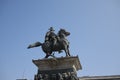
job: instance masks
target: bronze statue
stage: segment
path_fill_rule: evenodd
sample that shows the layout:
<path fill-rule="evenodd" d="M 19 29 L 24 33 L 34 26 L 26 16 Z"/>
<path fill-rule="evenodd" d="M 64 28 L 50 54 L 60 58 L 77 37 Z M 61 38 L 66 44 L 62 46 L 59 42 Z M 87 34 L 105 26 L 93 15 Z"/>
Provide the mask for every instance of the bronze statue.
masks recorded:
<path fill-rule="evenodd" d="M 46 58 L 50 57 L 48 56 L 54 56 L 50 54 L 52 54 L 52 52 L 58 51 L 58 52 L 62 50 L 64 50 L 66 54 L 66 56 L 70 56 L 69 47 L 69 43 L 67 39 L 65 38 L 70 35 L 70 32 L 68 32 L 64 29 L 60 29 L 57 35 L 54 33 L 54 29 L 52 27 L 48 30 L 50 30 L 50 32 L 47 32 L 45 38 L 45 42 L 43 43 L 39 42 L 33 43 L 35 44 L 31 44 L 28 46 L 28 50 L 30 48 L 41 46 L 43 51 L 46 53 L 45 59 Z"/>
<path fill-rule="evenodd" d="M 52 28 L 54 27 L 50 27 L 49 31 L 46 33 L 45 38 L 45 42 L 49 41 L 53 43 L 52 46 L 54 46 L 56 44 L 57 40 L 57 35 L 53 32 L 56 31 Z"/>

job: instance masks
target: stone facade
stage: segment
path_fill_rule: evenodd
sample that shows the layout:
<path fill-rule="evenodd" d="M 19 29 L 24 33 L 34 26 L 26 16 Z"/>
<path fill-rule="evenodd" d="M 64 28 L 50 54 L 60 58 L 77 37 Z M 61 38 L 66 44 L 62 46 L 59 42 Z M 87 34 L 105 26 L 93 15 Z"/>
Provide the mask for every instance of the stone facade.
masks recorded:
<path fill-rule="evenodd" d="M 80 63 L 80 61 L 78 57 L 79 56 L 69 56 L 71 57 L 66 57 L 54 58 L 40 59 L 36 60 L 32 60 L 34 64 L 38 67 L 38 71 L 35 75 L 34 80 L 116 80 L 120 80 L 120 75 L 103 76 L 89 76 L 77 77 L 77 71 L 82 69 L 82 67 Z M 44 79 L 43 78 L 44 76 Z"/>
<path fill-rule="evenodd" d="M 108 76 L 89 76 L 79 77 L 79 80 L 120 80 L 120 75 L 112 75 Z"/>
<path fill-rule="evenodd" d="M 67 57 L 53 58 L 49 58 L 43 59 L 33 60 L 33 63 L 38 67 L 38 71 L 34 78 L 34 80 L 78 80 L 79 78 L 77 76 L 77 71 L 82 69 L 82 67 L 80 63 L 80 61 L 78 57 L 79 56 L 69 56 L 71 57 Z"/>

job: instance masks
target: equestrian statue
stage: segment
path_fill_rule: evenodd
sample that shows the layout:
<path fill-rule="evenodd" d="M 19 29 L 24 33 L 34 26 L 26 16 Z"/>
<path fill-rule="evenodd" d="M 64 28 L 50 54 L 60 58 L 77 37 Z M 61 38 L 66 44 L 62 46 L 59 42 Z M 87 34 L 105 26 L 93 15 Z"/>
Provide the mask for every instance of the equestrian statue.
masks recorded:
<path fill-rule="evenodd" d="M 64 50 L 66 54 L 66 56 L 70 56 L 69 47 L 69 41 L 65 38 L 70 35 L 70 32 L 68 32 L 64 29 L 60 29 L 57 34 L 54 33 L 55 29 L 54 31 L 53 27 L 50 27 L 49 31 L 47 32 L 45 36 L 45 40 L 44 43 L 39 42 L 35 42 L 35 43 L 29 45 L 28 48 L 28 49 L 31 48 L 37 47 L 41 46 L 43 51 L 44 51 L 46 55 L 45 58 L 48 58 L 49 56 L 53 56 L 52 53 L 57 51 L 57 52 L 61 53 L 59 52 L 63 52 L 61 51 Z"/>

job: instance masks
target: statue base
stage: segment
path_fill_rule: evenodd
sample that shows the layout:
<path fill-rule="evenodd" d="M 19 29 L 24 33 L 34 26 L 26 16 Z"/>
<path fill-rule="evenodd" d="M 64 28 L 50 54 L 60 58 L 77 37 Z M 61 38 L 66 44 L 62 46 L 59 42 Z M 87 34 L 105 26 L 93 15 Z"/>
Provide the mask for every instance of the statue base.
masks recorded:
<path fill-rule="evenodd" d="M 67 80 L 64 78 L 66 78 L 70 80 L 77 80 L 77 71 L 82 69 L 82 67 L 79 60 L 78 56 L 69 56 L 71 57 L 67 57 L 53 58 L 48 58 L 44 59 L 32 60 L 34 64 L 38 67 L 38 72 L 36 76 L 35 74 L 35 79 L 33 80 L 37 80 L 37 78 L 42 79 L 49 78 L 45 80 L 59 80 L 60 77 L 60 80 Z M 71 78 L 76 78 L 74 79 L 70 79 Z"/>

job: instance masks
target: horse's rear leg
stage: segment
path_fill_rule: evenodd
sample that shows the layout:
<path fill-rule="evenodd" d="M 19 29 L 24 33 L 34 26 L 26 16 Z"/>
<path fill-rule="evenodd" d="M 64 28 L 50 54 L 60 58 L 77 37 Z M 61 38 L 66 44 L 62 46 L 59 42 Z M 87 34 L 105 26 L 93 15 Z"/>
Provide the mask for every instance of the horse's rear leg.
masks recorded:
<path fill-rule="evenodd" d="M 46 55 L 45 58 L 47 58 L 51 55 Z"/>
<path fill-rule="evenodd" d="M 52 54 L 52 52 L 49 53 L 46 53 L 46 54 L 45 58 L 49 58 L 47 57 L 51 56 L 55 58 L 55 56 L 50 54 Z"/>

